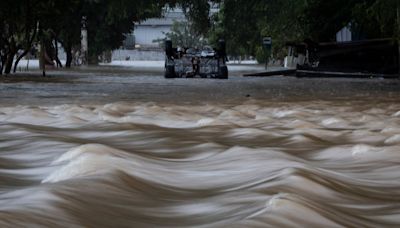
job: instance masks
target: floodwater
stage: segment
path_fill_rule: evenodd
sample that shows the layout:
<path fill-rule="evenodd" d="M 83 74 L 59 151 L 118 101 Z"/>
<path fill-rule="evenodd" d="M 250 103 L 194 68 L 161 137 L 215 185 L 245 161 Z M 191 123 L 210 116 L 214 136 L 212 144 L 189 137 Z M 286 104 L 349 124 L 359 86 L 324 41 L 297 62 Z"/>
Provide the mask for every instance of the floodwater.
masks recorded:
<path fill-rule="evenodd" d="M 398 81 L 355 79 L 292 79 L 280 78 L 246 79 L 235 77 L 226 81 L 186 79 L 168 81 L 155 77 L 118 77 L 113 82 L 110 75 L 82 82 L 88 78 L 73 76 L 73 81 L 10 82 L 2 83 L 2 95 L 0 111 L 0 227 L 245 227 L 400 227 L 400 104 L 397 98 Z M 134 92 L 121 95 L 126 87 L 141 90 L 141 96 Z M 67 95 L 68 87 L 88 90 L 76 90 Z M 180 92 L 173 93 L 176 87 L 183 88 Z M 210 94 L 200 94 L 208 90 Z"/>

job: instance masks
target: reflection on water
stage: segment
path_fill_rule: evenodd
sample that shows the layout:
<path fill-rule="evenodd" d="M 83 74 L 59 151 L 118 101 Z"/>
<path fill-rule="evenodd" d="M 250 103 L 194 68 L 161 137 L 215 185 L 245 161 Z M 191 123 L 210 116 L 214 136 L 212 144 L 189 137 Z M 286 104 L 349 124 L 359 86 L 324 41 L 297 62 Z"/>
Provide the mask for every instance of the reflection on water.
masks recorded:
<path fill-rule="evenodd" d="M 23 106 L 0 108 L 0 227 L 35 226 L 72 227 L 76 226 L 93 227 L 152 227 L 156 226 L 175 227 L 197 226 L 208 227 L 224 227 L 231 225 L 238 227 L 278 227 L 302 225 L 306 227 L 395 227 L 400 225 L 400 104 L 380 104 L 372 106 L 363 102 L 275 103 L 251 101 L 240 105 L 173 106 L 150 103 L 118 103 L 101 106 L 81 106 L 31 107 Z"/>

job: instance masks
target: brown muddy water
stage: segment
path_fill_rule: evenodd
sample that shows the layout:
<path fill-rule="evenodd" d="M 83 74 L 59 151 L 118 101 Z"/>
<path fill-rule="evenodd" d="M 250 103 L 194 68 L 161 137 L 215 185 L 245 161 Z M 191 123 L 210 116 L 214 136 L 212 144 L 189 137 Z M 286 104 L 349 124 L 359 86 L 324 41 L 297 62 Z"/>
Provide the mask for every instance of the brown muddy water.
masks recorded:
<path fill-rule="evenodd" d="M 243 79 L 238 77 L 224 82 L 208 80 L 181 80 L 165 81 L 161 78 L 118 78 L 113 81 L 105 76 L 84 84 L 85 78 L 76 77 L 74 83 L 54 82 L 7 82 L 1 84 L 3 94 L 0 112 L 0 227 L 287 227 L 400 227 L 400 104 L 397 99 L 398 81 L 338 80 L 326 79 L 304 80 L 280 78 L 258 79 Z M 144 90 L 150 86 L 160 88 L 192 87 L 172 95 L 174 89 L 161 90 L 169 94 L 163 96 L 153 90 Z M 143 96 L 119 94 L 125 88 L 143 88 Z M 58 97 L 53 96 L 68 90 L 61 86 L 88 89 Z M 216 83 L 221 90 L 199 94 L 211 88 L 217 88 Z M 280 91 L 281 95 L 275 95 L 270 91 Z M 318 83 L 321 88 L 310 86 Z M 340 90 L 345 87 L 355 90 Z"/>

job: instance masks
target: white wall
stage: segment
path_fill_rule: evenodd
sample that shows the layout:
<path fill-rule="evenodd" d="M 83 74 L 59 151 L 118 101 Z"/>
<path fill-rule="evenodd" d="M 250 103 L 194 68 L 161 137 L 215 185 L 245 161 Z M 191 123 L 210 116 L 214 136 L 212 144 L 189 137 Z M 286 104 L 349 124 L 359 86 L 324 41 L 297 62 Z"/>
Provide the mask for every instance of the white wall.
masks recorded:
<path fill-rule="evenodd" d="M 134 33 L 136 44 L 143 46 L 158 46 L 158 43 L 153 43 L 153 40 L 166 38 L 164 33 L 170 32 L 174 21 L 185 21 L 186 19 L 182 9 L 178 8 L 170 9 L 166 12 L 162 18 L 151 18 L 136 25 L 135 28 Z"/>
<path fill-rule="evenodd" d="M 153 43 L 153 39 L 154 40 L 162 38 L 166 38 L 163 32 L 170 32 L 170 30 L 171 26 L 165 25 L 157 25 L 155 26 L 137 26 L 134 31 L 135 39 L 136 44 L 150 46 L 158 46 L 158 43 Z"/>
<path fill-rule="evenodd" d="M 347 26 L 343 28 L 338 32 L 337 31 L 336 37 L 336 41 L 339 42 L 347 42 L 352 41 L 352 33 L 350 27 L 350 25 Z"/>

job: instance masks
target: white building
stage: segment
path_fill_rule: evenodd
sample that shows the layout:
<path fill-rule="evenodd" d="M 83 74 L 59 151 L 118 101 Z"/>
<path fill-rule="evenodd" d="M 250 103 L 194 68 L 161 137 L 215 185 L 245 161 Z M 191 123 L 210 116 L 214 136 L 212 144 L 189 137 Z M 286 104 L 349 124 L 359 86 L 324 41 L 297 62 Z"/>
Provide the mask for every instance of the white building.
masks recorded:
<path fill-rule="evenodd" d="M 172 26 L 175 21 L 182 22 L 187 20 L 183 11 L 181 8 L 175 8 L 173 9 L 167 9 L 162 18 L 152 18 L 140 23 L 136 24 L 134 30 L 133 35 L 130 36 L 132 41 L 138 47 L 143 49 L 150 48 L 155 48 L 159 46 L 159 44 L 152 41 L 165 38 L 165 34 L 171 31 Z M 210 14 L 213 14 L 219 11 L 220 7 L 219 4 L 214 4 L 210 3 Z"/>
<path fill-rule="evenodd" d="M 185 21 L 186 19 L 182 9 L 176 8 L 178 9 L 168 10 L 164 15 L 164 17 L 160 18 L 152 18 L 145 21 L 136 25 L 133 34 L 135 38 L 135 43 L 136 47 L 145 48 L 154 48 L 159 46 L 159 44 L 152 41 L 165 38 L 165 33 L 170 32 L 174 21 Z"/>
<path fill-rule="evenodd" d="M 336 33 L 336 41 L 339 42 L 348 42 L 353 41 L 352 33 L 351 28 L 351 23 L 341 29 L 341 30 Z"/>
<path fill-rule="evenodd" d="M 183 11 L 181 8 L 167 9 L 162 18 L 152 18 L 135 25 L 134 32 L 128 35 L 125 41 L 122 49 L 114 50 L 112 53 L 112 60 L 122 61 L 123 60 L 146 60 L 159 61 L 165 59 L 165 55 L 158 42 L 153 42 L 153 41 L 165 38 L 165 34 L 172 31 L 171 30 L 174 21 L 182 22 L 187 20 Z M 219 4 L 211 4 L 210 14 L 213 14 L 219 11 Z"/>

